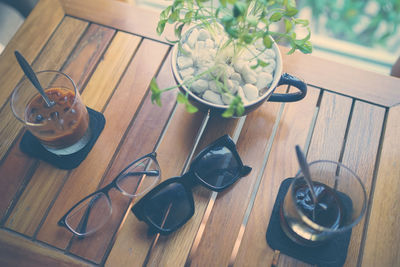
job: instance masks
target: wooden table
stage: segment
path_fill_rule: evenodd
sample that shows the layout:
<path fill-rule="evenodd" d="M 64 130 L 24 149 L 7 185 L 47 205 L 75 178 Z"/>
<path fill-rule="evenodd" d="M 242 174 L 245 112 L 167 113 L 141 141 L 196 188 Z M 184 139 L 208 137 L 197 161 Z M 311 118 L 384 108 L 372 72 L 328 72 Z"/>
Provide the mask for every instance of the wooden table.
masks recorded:
<path fill-rule="evenodd" d="M 174 90 L 163 96 L 161 108 L 151 104 L 148 85 L 155 75 L 161 87 L 173 86 L 169 55 L 171 47 L 165 39 L 154 34 L 158 16 L 152 12 L 135 8 L 119 2 L 100 0 L 41 0 L 0 57 L 0 225 L 0 266 L 78 266 L 95 265 L 118 266 L 181 266 L 191 264 L 195 266 L 269 266 L 277 254 L 266 244 L 265 235 L 274 201 L 280 184 L 285 178 L 294 176 L 298 169 L 294 146 L 299 143 L 307 153 L 308 160 L 325 159 L 340 161 L 354 170 L 363 179 L 369 199 L 366 215 L 353 231 L 346 266 L 394 266 L 400 263 L 400 204 L 400 80 L 356 69 L 302 54 L 284 55 L 284 70 L 305 80 L 309 85 L 308 95 L 302 101 L 294 103 L 266 103 L 245 118 L 235 119 L 210 118 L 202 132 L 205 113 L 188 114 L 181 105 L 176 105 Z M 194 188 L 196 214 L 187 224 L 174 234 L 159 237 L 147 234 L 147 225 L 139 221 L 129 210 L 131 201 L 116 191 L 112 192 L 113 216 L 103 229 L 91 236 L 79 241 L 63 228 L 57 226 L 57 221 L 74 203 L 112 180 L 121 169 L 136 158 L 155 150 L 162 170 L 162 180 L 182 174 L 188 157 L 227 132 L 237 140 L 238 150 L 244 162 L 253 167 L 252 173 L 224 192 L 216 194 L 202 188 Z M 22 125 L 12 115 L 9 102 L 11 92 L 23 76 L 13 55 L 15 49 L 24 54 L 35 70 L 52 69 L 62 70 L 71 76 L 81 89 L 84 102 L 90 107 L 103 113 L 107 121 L 105 128 L 91 152 L 82 164 L 72 171 L 60 170 L 46 163 L 27 156 L 20 151 L 19 144 L 23 131 Z M 281 254 L 277 266 L 301 266 L 305 264 Z"/>

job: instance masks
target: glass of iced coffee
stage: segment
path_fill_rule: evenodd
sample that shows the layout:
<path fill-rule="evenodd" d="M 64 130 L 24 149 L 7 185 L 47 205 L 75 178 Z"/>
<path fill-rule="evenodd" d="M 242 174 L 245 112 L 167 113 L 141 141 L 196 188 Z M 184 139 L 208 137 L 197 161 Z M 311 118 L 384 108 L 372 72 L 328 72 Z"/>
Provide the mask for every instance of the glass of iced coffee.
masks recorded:
<path fill-rule="evenodd" d="M 89 118 L 87 110 L 81 99 L 79 92 L 73 80 L 67 75 L 59 71 L 48 70 L 35 73 L 49 100 L 55 103 L 50 108 L 26 76 L 24 77 L 14 90 L 11 100 L 11 107 L 14 114 L 36 138 L 37 137 L 45 149 L 57 155 L 68 155 L 76 152 L 83 148 L 88 142 L 90 138 Z"/>
<path fill-rule="evenodd" d="M 316 197 L 316 203 L 311 194 L 309 185 L 306 181 L 301 170 L 292 181 L 284 200 L 280 208 L 280 218 L 281 228 L 291 240 L 301 245 L 308 246 L 318 246 L 340 234 L 348 231 L 360 221 L 366 210 L 367 197 L 363 183 L 356 173 L 339 162 L 324 160 L 310 162 L 309 167 L 312 184 Z"/>

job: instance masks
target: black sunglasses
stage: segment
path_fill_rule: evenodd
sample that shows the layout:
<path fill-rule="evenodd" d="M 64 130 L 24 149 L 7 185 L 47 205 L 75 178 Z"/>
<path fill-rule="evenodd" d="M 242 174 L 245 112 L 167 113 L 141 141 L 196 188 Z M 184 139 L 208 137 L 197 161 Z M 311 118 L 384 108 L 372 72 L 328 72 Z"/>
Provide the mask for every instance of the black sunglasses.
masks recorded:
<path fill-rule="evenodd" d="M 249 174 L 251 167 L 243 165 L 234 142 L 228 135 L 224 135 L 200 152 L 192 162 L 187 173 L 179 177 L 170 178 L 158 185 L 150 191 L 132 207 L 132 211 L 138 219 L 147 223 L 152 231 L 164 234 L 169 234 L 178 229 L 190 219 L 194 213 L 194 202 L 191 188 L 198 184 L 202 185 L 211 190 L 219 192 L 225 189 L 234 183 L 240 178 Z"/>
<path fill-rule="evenodd" d="M 153 187 L 159 181 L 161 173 L 156 157 L 156 153 L 152 152 L 132 162 L 119 173 L 111 183 L 82 199 L 69 210 L 58 222 L 59 226 L 65 227 L 75 235 L 83 237 L 94 232 L 104 225 L 111 216 L 112 210 L 111 200 L 109 195 L 109 191 L 114 188 L 121 192 L 124 196 L 134 197 L 145 193 Z"/>

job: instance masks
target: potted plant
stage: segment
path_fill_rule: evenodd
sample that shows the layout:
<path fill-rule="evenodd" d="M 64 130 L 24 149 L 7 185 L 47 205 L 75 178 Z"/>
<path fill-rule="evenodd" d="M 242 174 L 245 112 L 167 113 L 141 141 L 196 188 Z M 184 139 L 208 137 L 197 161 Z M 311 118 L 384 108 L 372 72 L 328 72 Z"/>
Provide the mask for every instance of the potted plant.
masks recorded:
<path fill-rule="evenodd" d="M 289 54 L 299 50 L 304 53 L 311 53 L 310 33 L 307 20 L 294 18 L 298 12 L 294 1 L 282 0 L 220 0 L 216 1 L 208 0 L 176 0 L 161 13 L 157 29 L 158 34 L 162 34 L 167 24 L 173 24 L 177 40 L 172 53 L 172 68 L 178 85 L 160 90 L 154 78 L 150 85 L 153 103 L 161 104 L 161 96 L 163 92 L 179 87 L 180 91 L 177 97 L 177 101 L 184 104 L 188 112 L 196 112 L 198 108 L 219 113 L 224 117 L 241 116 L 246 114 L 257 107 L 267 99 L 274 101 L 296 101 L 304 97 L 306 92 L 305 84 L 291 76 L 282 74 L 282 61 L 278 46 L 274 41 L 286 41 L 291 47 Z M 299 88 L 302 92 L 284 95 L 272 93 L 276 86 L 282 84 L 291 84 Z M 307 33 L 305 37 L 297 38 L 295 31 L 298 26 L 305 28 Z M 283 30 L 273 30 L 274 25 L 282 25 Z M 188 29 L 182 34 L 183 29 L 190 25 L 195 25 Z"/>

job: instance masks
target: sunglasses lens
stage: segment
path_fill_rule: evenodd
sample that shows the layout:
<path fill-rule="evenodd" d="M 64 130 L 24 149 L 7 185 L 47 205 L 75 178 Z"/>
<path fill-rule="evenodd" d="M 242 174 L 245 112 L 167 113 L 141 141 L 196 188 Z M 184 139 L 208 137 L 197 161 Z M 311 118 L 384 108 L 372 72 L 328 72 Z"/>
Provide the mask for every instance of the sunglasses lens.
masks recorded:
<path fill-rule="evenodd" d="M 193 207 L 191 201 L 192 201 L 188 194 L 189 194 L 182 184 L 178 183 L 171 183 L 166 186 L 151 197 L 147 203 L 146 208 L 146 215 L 151 222 L 155 225 L 162 229 L 167 230 L 174 230 L 181 224 L 185 222 L 192 216 L 193 212 Z"/>
<path fill-rule="evenodd" d="M 95 231 L 105 224 L 105 223 L 111 215 L 111 204 L 105 194 L 101 193 L 98 193 L 86 199 L 82 202 L 69 213 L 65 221 L 67 225 L 75 234 L 82 235 L 86 235 L 91 233 Z"/>
<path fill-rule="evenodd" d="M 161 173 L 160 168 L 157 162 L 150 157 L 146 157 L 131 166 L 120 175 L 117 180 L 116 183 L 119 189 L 127 195 L 131 196 L 135 196 L 140 195 L 150 190 L 156 184 L 159 182 Z"/>
<path fill-rule="evenodd" d="M 222 188 L 230 183 L 239 176 L 240 165 L 238 161 L 235 157 L 231 150 L 224 146 L 219 146 L 212 149 L 207 153 L 198 161 L 194 167 L 194 171 L 198 177 L 206 183 L 213 187 L 218 188 Z"/>

